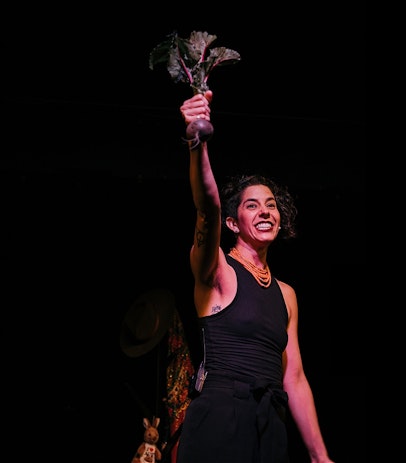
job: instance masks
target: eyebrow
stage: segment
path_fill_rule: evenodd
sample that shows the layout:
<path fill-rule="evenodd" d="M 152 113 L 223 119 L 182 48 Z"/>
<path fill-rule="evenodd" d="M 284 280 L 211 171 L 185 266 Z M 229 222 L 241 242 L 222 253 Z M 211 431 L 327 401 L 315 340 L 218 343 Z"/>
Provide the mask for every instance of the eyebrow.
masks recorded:
<path fill-rule="evenodd" d="M 246 199 L 241 203 L 244 204 L 247 202 L 259 202 L 259 200 L 255 198 L 248 198 Z M 271 196 L 267 198 L 266 197 L 265 202 L 270 201 L 276 201 L 275 197 L 273 196 Z"/>

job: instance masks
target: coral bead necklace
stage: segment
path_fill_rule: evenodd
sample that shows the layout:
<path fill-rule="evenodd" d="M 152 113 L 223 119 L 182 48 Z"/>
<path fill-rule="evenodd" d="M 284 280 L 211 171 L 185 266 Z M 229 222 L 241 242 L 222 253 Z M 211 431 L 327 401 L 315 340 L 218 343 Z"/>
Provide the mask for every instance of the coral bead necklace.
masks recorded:
<path fill-rule="evenodd" d="M 240 252 L 234 247 L 230 250 L 229 255 L 241 263 L 254 277 L 258 283 L 262 286 L 266 288 L 270 286 L 271 282 L 271 275 L 270 270 L 268 264 L 263 268 L 258 267 L 248 260 L 242 256 Z"/>

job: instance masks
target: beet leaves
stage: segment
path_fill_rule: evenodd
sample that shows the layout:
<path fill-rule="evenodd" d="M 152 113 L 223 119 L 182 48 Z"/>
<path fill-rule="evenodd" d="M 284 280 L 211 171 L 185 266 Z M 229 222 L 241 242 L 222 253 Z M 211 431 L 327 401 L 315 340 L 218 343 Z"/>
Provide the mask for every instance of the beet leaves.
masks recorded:
<path fill-rule="evenodd" d="M 193 31 L 188 39 L 180 38 L 176 32 L 171 33 L 165 40 L 157 45 L 151 52 L 149 58 L 149 67 L 152 71 L 157 65 L 166 64 L 167 69 L 172 79 L 176 83 L 181 82 L 189 84 L 192 88 L 194 93 L 203 93 L 209 89 L 207 81 L 212 71 L 217 67 L 238 62 L 241 58 L 239 53 L 235 51 L 225 47 L 210 48 L 213 42 L 217 39 L 217 35 L 211 35 L 206 32 L 197 31 Z"/>

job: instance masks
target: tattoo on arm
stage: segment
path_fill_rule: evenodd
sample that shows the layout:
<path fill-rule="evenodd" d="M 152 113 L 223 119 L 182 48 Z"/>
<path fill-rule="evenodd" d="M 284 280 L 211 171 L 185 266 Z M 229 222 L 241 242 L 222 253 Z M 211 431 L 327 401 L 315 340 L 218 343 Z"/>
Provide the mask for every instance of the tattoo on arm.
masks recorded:
<path fill-rule="evenodd" d="M 212 313 L 216 313 L 221 311 L 222 309 L 220 305 L 215 305 L 217 306 L 213 306 L 212 309 Z"/>
<path fill-rule="evenodd" d="M 198 247 L 202 246 L 205 242 L 206 233 L 200 230 L 196 227 L 195 231 L 196 241 Z"/>

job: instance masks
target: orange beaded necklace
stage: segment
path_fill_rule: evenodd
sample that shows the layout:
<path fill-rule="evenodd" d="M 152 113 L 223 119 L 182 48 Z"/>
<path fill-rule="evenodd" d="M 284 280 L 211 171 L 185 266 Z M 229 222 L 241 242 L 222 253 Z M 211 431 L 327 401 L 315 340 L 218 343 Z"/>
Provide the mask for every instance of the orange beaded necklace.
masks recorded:
<path fill-rule="evenodd" d="M 267 263 L 265 268 L 260 268 L 255 265 L 251 262 L 244 258 L 238 250 L 234 247 L 230 250 L 229 255 L 240 262 L 254 277 L 258 283 L 262 286 L 266 288 L 270 286 L 271 282 L 271 276 L 270 269 Z"/>

